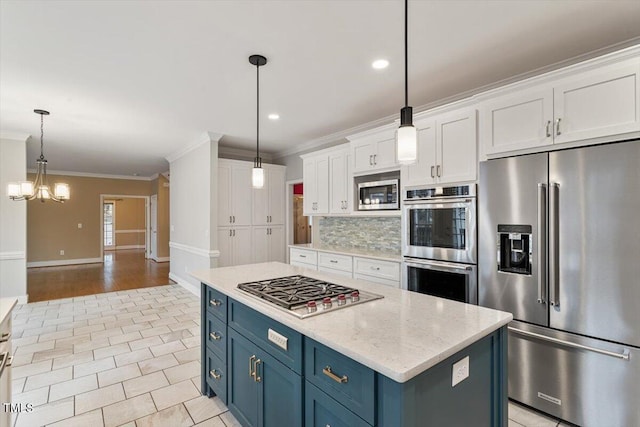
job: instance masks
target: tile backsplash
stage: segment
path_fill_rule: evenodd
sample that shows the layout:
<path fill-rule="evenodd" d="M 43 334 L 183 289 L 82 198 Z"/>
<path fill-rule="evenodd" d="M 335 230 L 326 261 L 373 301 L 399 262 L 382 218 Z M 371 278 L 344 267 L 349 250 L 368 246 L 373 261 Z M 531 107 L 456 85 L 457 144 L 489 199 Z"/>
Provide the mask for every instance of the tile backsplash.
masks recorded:
<path fill-rule="evenodd" d="M 320 217 L 318 224 L 318 234 L 321 245 L 338 248 L 353 249 L 359 249 L 371 251 L 377 251 L 392 254 L 401 254 L 401 217 Z"/>

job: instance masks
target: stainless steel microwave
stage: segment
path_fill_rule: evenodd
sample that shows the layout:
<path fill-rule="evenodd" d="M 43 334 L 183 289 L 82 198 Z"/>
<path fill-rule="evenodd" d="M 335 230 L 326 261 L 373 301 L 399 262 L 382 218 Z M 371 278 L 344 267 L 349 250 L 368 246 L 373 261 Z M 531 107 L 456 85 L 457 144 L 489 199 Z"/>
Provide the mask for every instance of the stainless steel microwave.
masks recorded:
<path fill-rule="evenodd" d="M 358 184 L 358 210 L 366 211 L 373 210 L 396 210 L 400 208 L 399 199 L 399 179 L 384 180 L 369 182 L 363 182 Z"/>

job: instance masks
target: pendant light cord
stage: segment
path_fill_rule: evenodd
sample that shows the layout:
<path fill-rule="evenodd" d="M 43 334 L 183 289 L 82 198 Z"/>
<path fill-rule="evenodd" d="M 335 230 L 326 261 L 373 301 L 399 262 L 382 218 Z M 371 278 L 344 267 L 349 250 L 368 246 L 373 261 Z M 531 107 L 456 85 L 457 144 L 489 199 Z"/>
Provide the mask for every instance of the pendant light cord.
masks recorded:
<path fill-rule="evenodd" d="M 256 64 L 257 76 L 257 95 L 256 112 L 257 110 L 256 117 L 256 121 L 257 125 L 256 132 L 256 147 L 257 151 L 256 158 L 256 162 L 261 163 L 259 159 L 260 158 L 259 153 L 259 98 L 259 62 L 257 66 Z M 261 165 L 257 165 L 255 166 L 261 167 Z"/>
<path fill-rule="evenodd" d="M 405 27 L 404 36 L 405 52 L 405 107 L 408 107 L 408 49 L 408 0 L 405 0 L 405 19 L 404 23 Z"/>

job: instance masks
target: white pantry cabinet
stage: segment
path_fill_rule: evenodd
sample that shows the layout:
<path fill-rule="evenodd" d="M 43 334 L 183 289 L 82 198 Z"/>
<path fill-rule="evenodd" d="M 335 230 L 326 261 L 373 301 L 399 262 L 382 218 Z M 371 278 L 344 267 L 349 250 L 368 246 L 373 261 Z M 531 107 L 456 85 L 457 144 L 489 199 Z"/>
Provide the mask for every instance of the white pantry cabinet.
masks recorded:
<path fill-rule="evenodd" d="M 251 199 L 252 199 L 251 163 L 239 161 L 223 159 L 218 159 L 218 226 L 238 226 L 251 225 L 252 213 Z"/>
<path fill-rule="evenodd" d="M 218 246 L 220 254 L 218 261 L 218 267 L 233 266 L 233 265 L 250 264 L 252 261 L 252 234 L 251 227 L 247 226 L 241 227 L 218 227 Z"/>
<path fill-rule="evenodd" d="M 280 262 L 285 262 L 284 228 L 285 227 L 281 226 L 265 226 L 253 227 L 253 240 L 252 249 L 253 253 L 252 258 L 254 263 L 277 261 Z"/>
<path fill-rule="evenodd" d="M 476 109 L 466 108 L 444 114 L 415 121 L 418 139 L 417 159 L 415 163 L 401 168 L 402 175 L 401 180 L 403 186 L 437 184 L 470 181 L 477 180 L 477 148 Z"/>
<path fill-rule="evenodd" d="M 632 58 L 617 63 L 570 75 L 553 81 L 516 92 L 513 87 L 508 94 L 489 99 L 480 105 L 480 140 L 485 154 L 490 155 L 572 142 L 619 135 L 640 131 L 640 58 Z"/>
<path fill-rule="evenodd" d="M 347 138 L 351 141 L 351 146 L 352 168 L 353 174 L 367 174 L 381 172 L 398 168 L 399 164 L 396 158 L 396 128 L 387 126 L 386 127 L 373 133 L 362 134 Z"/>
<path fill-rule="evenodd" d="M 285 167 L 282 166 L 262 164 L 265 171 L 265 180 L 264 187 L 260 189 L 252 189 L 253 195 L 252 225 L 279 225 L 284 224 L 285 196 Z"/>

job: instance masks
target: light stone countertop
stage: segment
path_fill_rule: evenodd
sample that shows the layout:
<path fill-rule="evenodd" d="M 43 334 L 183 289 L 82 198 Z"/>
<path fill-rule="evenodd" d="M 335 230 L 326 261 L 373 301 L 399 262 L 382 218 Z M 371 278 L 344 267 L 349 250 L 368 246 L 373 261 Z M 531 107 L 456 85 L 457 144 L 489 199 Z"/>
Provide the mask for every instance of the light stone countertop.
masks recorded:
<path fill-rule="evenodd" d="M 368 258 L 386 261 L 401 262 L 403 257 L 399 254 L 394 254 L 384 253 L 377 251 L 370 251 L 361 249 L 332 247 L 310 243 L 308 244 L 290 244 L 289 248 L 296 248 L 314 250 L 320 252 L 334 253 L 343 255 L 363 257 Z"/>
<path fill-rule="evenodd" d="M 0 298 L 0 324 L 3 323 L 14 307 L 17 303 L 17 298 L 5 297 L 7 298 Z"/>
<path fill-rule="evenodd" d="M 376 284 L 361 280 L 340 277 L 316 271 L 280 263 L 274 262 L 212 269 L 190 273 L 198 280 L 269 317 L 400 383 L 407 381 L 510 322 L 513 317 L 508 313 Z M 239 283 L 287 276 L 299 274 L 383 295 L 385 298 L 302 319 L 285 312 L 271 304 L 257 299 L 237 289 Z"/>

